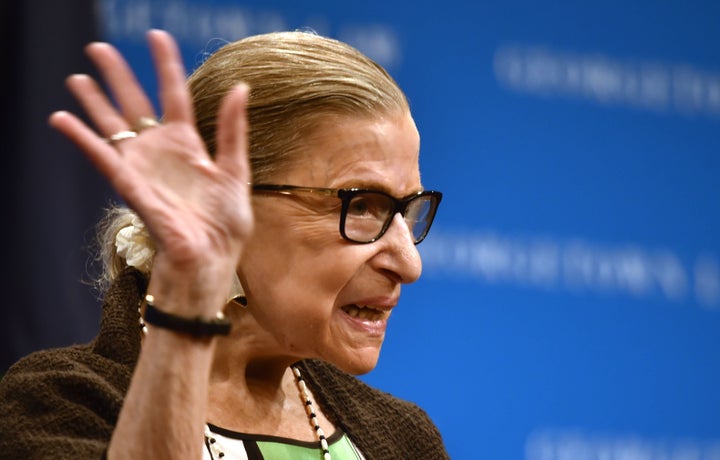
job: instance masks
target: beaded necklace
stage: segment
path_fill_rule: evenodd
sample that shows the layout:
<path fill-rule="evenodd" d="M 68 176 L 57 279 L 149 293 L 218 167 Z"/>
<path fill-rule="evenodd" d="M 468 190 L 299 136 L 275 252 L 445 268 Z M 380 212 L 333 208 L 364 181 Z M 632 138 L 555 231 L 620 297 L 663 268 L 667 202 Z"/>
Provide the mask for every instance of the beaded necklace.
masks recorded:
<path fill-rule="evenodd" d="M 322 453 L 322 460 L 331 460 L 331 455 L 325 434 L 319 424 L 310 395 L 310 393 L 298 367 L 292 366 L 291 368 L 295 377 L 297 386 L 304 400 L 305 407 L 310 423 L 314 430 L 318 439 Z M 205 436 L 211 452 L 211 458 L 216 459 L 224 458 L 225 454 L 214 435 L 206 424 L 205 429 Z"/>

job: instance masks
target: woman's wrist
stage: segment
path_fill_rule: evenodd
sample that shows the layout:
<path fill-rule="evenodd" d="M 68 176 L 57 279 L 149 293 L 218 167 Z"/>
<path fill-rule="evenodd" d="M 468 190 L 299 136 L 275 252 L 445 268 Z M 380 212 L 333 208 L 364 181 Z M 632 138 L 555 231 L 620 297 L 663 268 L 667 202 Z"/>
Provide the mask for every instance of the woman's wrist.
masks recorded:
<path fill-rule="evenodd" d="M 201 267 L 190 268 L 186 267 L 179 268 L 165 261 L 159 253 L 155 258 L 146 294 L 150 294 L 154 297 L 151 302 L 165 313 L 187 318 L 203 318 L 208 319 L 215 318 L 224 308 L 227 302 L 226 297 L 235 268 L 234 263 L 206 263 Z"/>
<path fill-rule="evenodd" d="M 205 339 L 217 335 L 229 335 L 231 328 L 231 324 L 229 320 L 225 318 L 222 312 L 218 312 L 215 317 L 207 318 L 200 316 L 186 317 L 167 312 L 159 308 L 154 304 L 155 300 L 153 295 L 147 294 L 145 298 L 143 312 L 144 310 L 143 318 L 145 323 L 199 339 Z"/>

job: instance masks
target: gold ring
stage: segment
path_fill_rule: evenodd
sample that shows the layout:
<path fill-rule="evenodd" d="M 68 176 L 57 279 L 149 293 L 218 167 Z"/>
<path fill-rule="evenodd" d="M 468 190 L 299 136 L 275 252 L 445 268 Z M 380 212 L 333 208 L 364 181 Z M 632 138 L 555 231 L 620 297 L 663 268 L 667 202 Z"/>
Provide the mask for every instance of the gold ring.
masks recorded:
<path fill-rule="evenodd" d="M 138 132 L 151 128 L 156 127 L 160 124 L 158 120 L 152 117 L 147 117 L 143 116 L 138 119 L 135 125 L 135 130 Z"/>
<path fill-rule="evenodd" d="M 120 131 L 110 136 L 106 140 L 107 143 L 113 144 L 120 141 L 137 137 L 138 133 L 134 131 L 124 130 L 126 131 Z"/>

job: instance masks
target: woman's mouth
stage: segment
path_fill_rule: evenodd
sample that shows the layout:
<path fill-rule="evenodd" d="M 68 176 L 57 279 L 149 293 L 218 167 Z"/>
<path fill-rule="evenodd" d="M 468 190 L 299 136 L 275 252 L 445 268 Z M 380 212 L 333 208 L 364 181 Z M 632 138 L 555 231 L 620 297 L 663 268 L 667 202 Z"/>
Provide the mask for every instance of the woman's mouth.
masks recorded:
<path fill-rule="evenodd" d="M 378 321 L 386 319 L 389 312 L 386 310 L 382 310 L 368 306 L 362 306 L 354 304 L 342 306 L 341 309 L 351 317 L 371 321 Z"/>

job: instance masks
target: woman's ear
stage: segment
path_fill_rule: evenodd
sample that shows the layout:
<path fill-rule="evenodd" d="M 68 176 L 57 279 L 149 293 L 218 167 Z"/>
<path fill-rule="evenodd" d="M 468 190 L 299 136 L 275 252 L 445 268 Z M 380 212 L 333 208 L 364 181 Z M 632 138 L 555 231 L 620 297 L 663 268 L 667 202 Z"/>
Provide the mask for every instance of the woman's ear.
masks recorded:
<path fill-rule="evenodd" d="M 227 298 L 227 302 L 234 301 L 244 307 L 248 306 L 247 305 L 247 298 L 245 297 L 245 293 L 236 272 L 233 272 L 230 289 Z"/>

